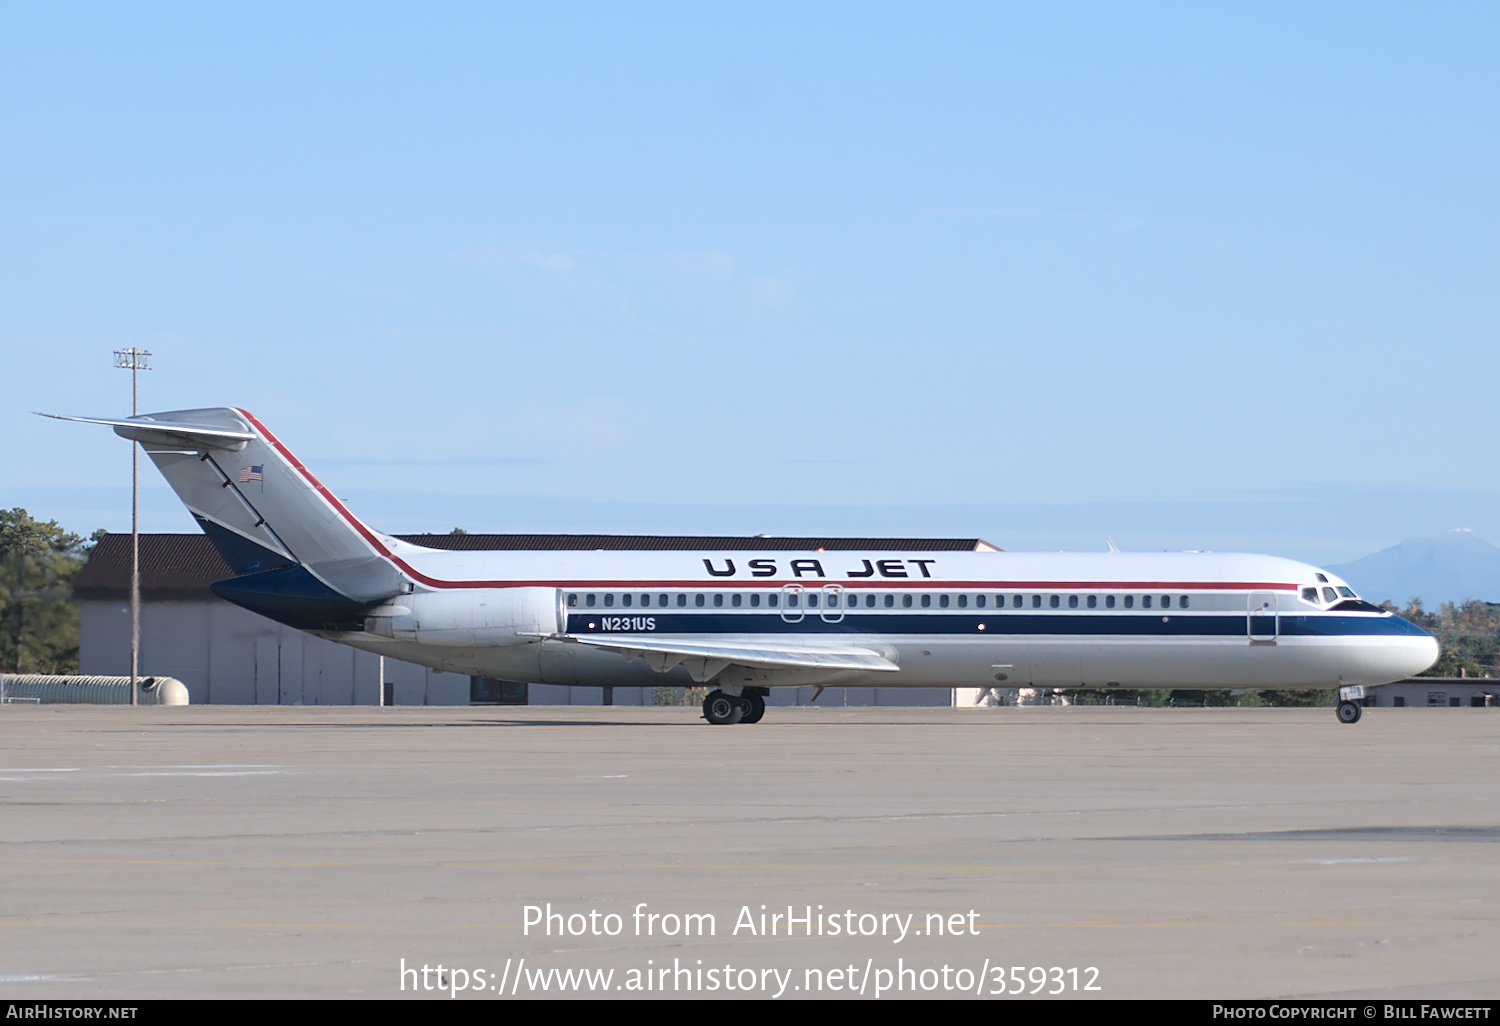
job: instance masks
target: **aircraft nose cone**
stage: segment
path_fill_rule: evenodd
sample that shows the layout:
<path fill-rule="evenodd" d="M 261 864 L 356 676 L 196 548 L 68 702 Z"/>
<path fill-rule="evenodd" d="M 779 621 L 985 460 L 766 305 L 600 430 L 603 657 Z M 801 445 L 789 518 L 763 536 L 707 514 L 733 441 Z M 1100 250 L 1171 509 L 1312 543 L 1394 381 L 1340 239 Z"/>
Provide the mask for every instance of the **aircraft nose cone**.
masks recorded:
<path fill-rule="evenodd" d="M 1431 667 L 1439 657 L 1439 646 L 1437 640 L 1424 632 L 1417 634 L 1414 628 L 1404 636 L 1388 637 L 1368 644 L 1347 648 L 1340 656 L 1341 674 L 1345 680 L 1373 684 L 1390 683 L 1411 677 Z"/>
<path fill-rule="evenodd" d="M 1440 654 L 1440 647 L 1437 639 L 1429 635 L 1412 646 L 1412 650 L 1409 654 L 1409 667 L 1401 672 L 1404 677 L 1414 676 L 1428 669 L 1435 664 Z"/>
<path fill-rule="evenodd" d="M 1438 659 L 1440 652 L 1439 642 L 1429 635 L 1418 638 L 1402 639 L 1405 643 L 1392 646 L 1381 653 L 1382 675 L 1392 681 L 1412 677 L 1430 668 Z"/>

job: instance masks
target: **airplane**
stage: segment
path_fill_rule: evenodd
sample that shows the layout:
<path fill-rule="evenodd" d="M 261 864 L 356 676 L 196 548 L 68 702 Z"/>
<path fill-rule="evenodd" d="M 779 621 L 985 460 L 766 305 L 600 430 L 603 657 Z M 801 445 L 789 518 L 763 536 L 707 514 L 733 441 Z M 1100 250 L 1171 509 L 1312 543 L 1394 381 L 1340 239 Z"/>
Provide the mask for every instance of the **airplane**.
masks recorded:
<path fill-rule="evenodd" d="M 373 529 L 354 516 L 259 419 L 243 409 L 207 408 L 110 419 L 42 415 L 104 425 L 142 446 L 234 572 L 211 590 L 230 602 L 317 637 L 435 669 L 517 681 L 541 681 L 548 665 L 570 664 L 577 679 L 596 685 L 711 686 L 702 715 L 712 725 L 759 722 L 772 687 L 919 687 L 1339 689 L 1338 722 L 1359 721 L 1364 688 L 1409 677 L 1434 664 L 1438 642 L 1421 628 L 1362 599 L 1339 577 L 1305 563 L 1263 555 L 1206 553 L 1057 553 L 986 551 L 449 551 L 414 545 Z"/>

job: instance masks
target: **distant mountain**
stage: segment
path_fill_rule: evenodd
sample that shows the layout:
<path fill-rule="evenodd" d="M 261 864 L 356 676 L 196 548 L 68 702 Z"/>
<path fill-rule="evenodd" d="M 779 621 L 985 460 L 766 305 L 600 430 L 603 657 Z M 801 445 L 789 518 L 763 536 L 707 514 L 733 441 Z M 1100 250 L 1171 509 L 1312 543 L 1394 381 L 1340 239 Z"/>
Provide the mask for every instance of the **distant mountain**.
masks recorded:
<path fill-rule="evenodd" d="M 1403 606 L 1413 597 L 1421 597 L 1425 608 L 1432 610 L 1445 601 L 1459 602 L 1471 598 L 1500 603 L 1500 548 L 1480 538 L 1466 527 L 1449 531 L 1436 538 L 1409 538 L 1390 548 L 1329 569 L 1345 579 L 1363 597 L 1375 602 L 1389 599 Z"/>

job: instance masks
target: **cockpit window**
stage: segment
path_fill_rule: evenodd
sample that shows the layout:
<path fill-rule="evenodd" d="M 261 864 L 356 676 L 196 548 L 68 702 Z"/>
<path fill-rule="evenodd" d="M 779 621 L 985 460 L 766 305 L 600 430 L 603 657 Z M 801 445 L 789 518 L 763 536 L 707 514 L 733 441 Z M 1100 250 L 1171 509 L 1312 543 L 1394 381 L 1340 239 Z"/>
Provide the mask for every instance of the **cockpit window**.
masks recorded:
<path fill-rule="evenodd" d="M 1322 590 L 1323 597 L 1326 602 L 1332 602 L 1337 601 L 1338 595 L 1334 588 L 1330 587 L 1324 587 Z"/>
<path fill-rule="evenodd" d="M 1326 584 L 1328 581 L 1327 577 L 1321 573 L 1315 573 L 1315 576 L 1318 581 Z"/>
<path fill-rule="evenodd" d="M 1304 600 L 1313 603 L 1318 603 L 1318 589 L 1315 587 L 1304 587 L 1301 591 L 1301 595 Z"/>
<path fill-rule="evenodd" d="M 1337 590 L 1340 595 L 1346 598 L 1357 598 L 1356 594 L 1351 589 L 1346 586 L 1339 586 Z"/>

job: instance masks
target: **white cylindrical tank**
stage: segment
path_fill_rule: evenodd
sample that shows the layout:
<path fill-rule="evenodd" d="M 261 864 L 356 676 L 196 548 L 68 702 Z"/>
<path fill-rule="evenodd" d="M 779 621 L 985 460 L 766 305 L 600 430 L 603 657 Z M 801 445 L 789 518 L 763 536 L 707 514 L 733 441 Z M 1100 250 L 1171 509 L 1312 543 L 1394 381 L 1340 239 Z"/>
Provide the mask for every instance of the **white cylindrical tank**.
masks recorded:
<path fill-rule="evenodd" d="M 130 704 L 130 677 L 122 676 L 0 675 L 0 702 L 31 702 L 43 704 Z M 189 704 L 188 690 L 182 682 L 171 676 L 138 677 L 137 701 L 141 705 L 185 706 Z"/>

